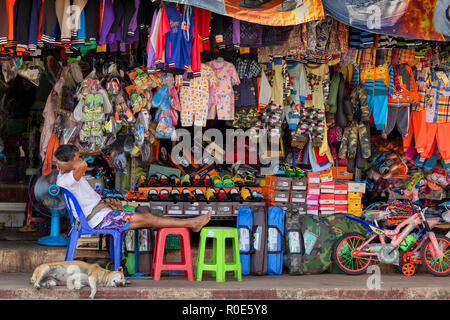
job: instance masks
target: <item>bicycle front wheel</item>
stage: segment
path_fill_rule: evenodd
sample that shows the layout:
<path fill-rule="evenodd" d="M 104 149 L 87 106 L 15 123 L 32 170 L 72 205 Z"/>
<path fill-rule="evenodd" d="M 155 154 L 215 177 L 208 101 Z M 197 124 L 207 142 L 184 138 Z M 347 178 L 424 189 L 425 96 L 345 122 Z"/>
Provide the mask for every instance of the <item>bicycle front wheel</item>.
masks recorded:
<path fill-rule="evenodd" d="M 441 251 L 443 252 L 443 256 L 441 257 L 436 256 L 435 250 L 431 239 L 427 239 L 422 249 L 421 254 L 421 261 L 424 266 L 428 272 L 436 276 L 448 276 L 450 273 L 450 239 L 444 236 L 436 235 L 437 243 Z"/>
<path fill-rule="evenodd" d="M 346 233 L 341 236 L 337 241 L 334 246 L 333 251 L 333 259 L 336 264 L 340 270 L 347 274 L 352 275 L 356 275 L 365 273 L 367 269 L 373 262 L 372 257 L 356 257 L 352 255 L 352 252 L 360 246 L 365 240 L 364 236 L 358 233 Z"/>

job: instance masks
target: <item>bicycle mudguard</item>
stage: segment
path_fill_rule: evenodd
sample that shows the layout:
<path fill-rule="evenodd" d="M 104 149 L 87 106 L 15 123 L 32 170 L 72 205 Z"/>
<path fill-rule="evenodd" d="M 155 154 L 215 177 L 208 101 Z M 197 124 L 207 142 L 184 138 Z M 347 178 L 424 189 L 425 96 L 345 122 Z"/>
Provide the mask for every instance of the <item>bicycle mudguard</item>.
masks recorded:
<path fill-rule="evenodd" d="M 241 271 L 242 275 L 250 275 L 250 266 L 252 242 L 253 213 L 251 207 L 244 206 L 239 208 L 237 220 L 237 225 L 239 237 L 239 247 L 240 253 Z"/>
<path fill-rule="evenodd" d="M 266 209 L 263 205 L 259 207 L 253 207 L 253 217 L 252 240 L 252 249 L 250 265 L 250 273 L 254 275 L 263 275 L 267 273 L 267 216 Z"/>
<path fill-rule="evenodd" d="M 285 215 L 284 210 L 276 206 L 272 206 L 268 208 L 267 237 L 267 273 L 270 275 L 278 275 L 282 274 L 283 260 L 284 235 L 284 231 Z"/>

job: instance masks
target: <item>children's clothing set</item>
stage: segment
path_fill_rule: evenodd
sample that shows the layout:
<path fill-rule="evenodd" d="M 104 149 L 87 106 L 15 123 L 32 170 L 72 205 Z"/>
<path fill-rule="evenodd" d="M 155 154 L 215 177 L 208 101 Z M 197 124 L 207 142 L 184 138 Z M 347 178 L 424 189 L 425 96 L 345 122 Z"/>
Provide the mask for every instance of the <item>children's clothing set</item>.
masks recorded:
<path fill-rule="evenodd" d="M 240 80 L 234 65 L 225 61 L 212 61 L 207 63 L 207 64 L 214 72 L 217 78 L 217 85 L 212 87 L 210 92 L 209 105 L 208 119 L 215 119 L 217 114 L 217 119 L 222 120 L 233 120 L 235 112 L 234 105 L 235 107 L 235 102 L 233 86 L 240 84 Z"/>
<path fill-rule="evenodd" d="M 183 127 L 190 126 L 206 126 L 206 122 L 208 117 L 208 113 L 210 102 L 210 94 L 213 87 L 218 85 L 218 79 L 213 69 L 209 66 L 205 64 L 201 64 L 200 76 L 190 80 L 188 86 L 182 86 L 179 95 L 180 96 L 181 112 L 180 120 Z"/>

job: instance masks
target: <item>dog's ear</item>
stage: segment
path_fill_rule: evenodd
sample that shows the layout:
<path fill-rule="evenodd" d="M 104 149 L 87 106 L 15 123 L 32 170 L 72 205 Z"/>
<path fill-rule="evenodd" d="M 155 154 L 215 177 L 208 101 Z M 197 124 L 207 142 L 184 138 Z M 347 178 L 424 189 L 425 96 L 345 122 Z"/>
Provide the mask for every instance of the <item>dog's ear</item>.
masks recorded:
<path fill-rule="evenodd" d="M 123 272 L 123 267 L 121 266 L 116 270 L 119 272 Z"/>

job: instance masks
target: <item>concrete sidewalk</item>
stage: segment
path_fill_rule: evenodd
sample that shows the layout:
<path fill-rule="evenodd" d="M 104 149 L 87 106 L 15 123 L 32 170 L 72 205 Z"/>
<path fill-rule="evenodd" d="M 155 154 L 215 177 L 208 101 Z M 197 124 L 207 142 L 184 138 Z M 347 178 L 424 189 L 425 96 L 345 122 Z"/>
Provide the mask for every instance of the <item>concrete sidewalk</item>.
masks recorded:
<path fill-rule="evenodd" d="M 260 277 L 250 276 L 243 277 L 243 281 L 239 282 L 234 279 L 231 272 L 227 277 L 227 283 L 218 283 L 206 273 L 203 281 L 188 281 L 180 276 L 162 277 L 161 281 L 156 281 L 149 279 L 131 279 L 131 283 L 124 288 L 98 288 L 95 299 L 127 299 L 174 300 L 178 299 L 195 300 L 225 300 L 235 299 L 240 300 L 255 299 L 259 300 L 270 299 L 296 300 L 355 299 L 365 299 L 450 300 L 450 279 L 436 277 L 426 274 L 418 274 L 412 277 L 406 277 L 400 274 L 381 274 L 381 289 L 368 289 L 367 285 L 370 274 L 355 276 L 329 274 L 294 276 L 285 275 L 277 276 L 264 276 Z M 84 288 L 78 291 L 61 287 L 37 290 L 31 287 L 28 282 L 31 274 L 27 273 L 0 273 L 0 299 L 50 299 L 57 300 L 88 299 L 90 288 Z"/>

